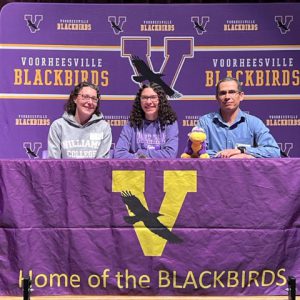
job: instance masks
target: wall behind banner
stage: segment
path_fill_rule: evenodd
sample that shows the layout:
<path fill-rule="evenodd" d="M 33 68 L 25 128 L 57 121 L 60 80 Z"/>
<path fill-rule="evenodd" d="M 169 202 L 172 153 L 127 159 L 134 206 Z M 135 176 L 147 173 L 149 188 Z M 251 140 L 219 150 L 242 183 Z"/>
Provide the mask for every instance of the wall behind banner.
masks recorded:
<path fill-rule="evenodd" d="M 137 56 L 146 63 L 153 72 L 165 74 L 162 79 L 170 89 L 172 105 L 178 114 L 180 129 L 180 155 L 185 145 L 187 134 L 196 123 L 200 115 L 217 110 L 214 95 L 216 82 L 226 75 L 238 77 L 243 84 L 247 99 L 242 103 L 242 109 L 261 118 L 287 154 L 293 157 L 300 156 L 299 134 L 300 122 L 300 37 L 297 30 L 300 26 L 300 4 L 293 3 L 253 4 L 172 4 L 168 5 L 126 4 L 89 4 L 11 3 L 2 8 L 0 18 L 0 126 L 3 134 L 0 158 L 33 158 L 25 148 L 30 148 L 39 158 L 47 147 L 47 136 L 50 124 L 62 115 L 64 103 L 73 86 L 83 80 L 90 80 L 99 85 L 102 95 L 101 109 L 112 127 L 114 144 L 127 119 L 134 96 L 140 85 L 133 78 L 137 73 L 130 58 Z"/>

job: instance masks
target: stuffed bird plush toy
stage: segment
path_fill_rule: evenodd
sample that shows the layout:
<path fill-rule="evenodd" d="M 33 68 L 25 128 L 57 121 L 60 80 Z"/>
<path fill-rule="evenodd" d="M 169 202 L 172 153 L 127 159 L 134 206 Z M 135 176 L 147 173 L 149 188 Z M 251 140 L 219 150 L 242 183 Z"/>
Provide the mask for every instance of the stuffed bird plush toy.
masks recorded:
<path fill-rule="evenodd" d="M 198 127 L 194 127 L 190 133 L 188 134 L 189 140 L 184 152 L 181 156 L 181 158 L 209 158 L 209 156 L 207 152 L 206 151 L 206 142 L 205 144 L 206 139 L 206 135 L 203 129 Z"/>

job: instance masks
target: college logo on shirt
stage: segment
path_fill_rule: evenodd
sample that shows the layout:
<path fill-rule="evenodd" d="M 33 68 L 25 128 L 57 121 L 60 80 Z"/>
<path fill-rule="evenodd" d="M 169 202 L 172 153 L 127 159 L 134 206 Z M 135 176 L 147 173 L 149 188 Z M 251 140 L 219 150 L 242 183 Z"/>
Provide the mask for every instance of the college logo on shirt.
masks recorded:
<path fill-rule="evenodd" d="M 90 133 L 90 140 L 102 140 L 103 138 L 103 132 L 99 133 L 100 132 L 96 132 L 94 133 Z"/>
<path fill-rule="evenodd" d="M 159 146 L 165 143 L 166 141 L 166 137 L 165 132 L 159 133 L 161 134 L 151 133 L 145 133 L 141 131 L 138 131 L 137 134 L 137 143 L 144 144 L 146 148 L 150 149 L 154 149 L 155 146 Z M 160 149 L 159 147 L 158 149 Z"/>

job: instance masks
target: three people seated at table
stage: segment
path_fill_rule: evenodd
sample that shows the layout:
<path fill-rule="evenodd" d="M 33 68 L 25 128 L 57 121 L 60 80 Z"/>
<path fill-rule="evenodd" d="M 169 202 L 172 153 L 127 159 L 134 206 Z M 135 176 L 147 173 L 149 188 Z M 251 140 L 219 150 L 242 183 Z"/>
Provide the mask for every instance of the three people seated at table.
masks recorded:
<path fill-rule="evenodd" d="M 260 119 L 244 112 L 240 108 L 240 103 L 245 97 L 240 83 L 236 78 L 226 77 L 217 84 L 216 91 L 216 99 L 219 105 L 219 111 L 200 116 L 197 126 L 203 128 L 207 136 L 207 151 L 210 157 L 229 158 L 280 157 L 280 149 L 269 130 Z M 178 147 L 178 126 L 176 114 L 172 108 L 162 87 L 153 82 L 142 86 L 137 93 L 130 114 L 128 123 L 123 128 L 114 151 L 114 158 L 130 159 L 135 158 L 151 158 L 155 159 L 162 158 L 168 159 L 177 157 Z M 48 152 L 49 158 L 108 158 L 112 140 L 111 128 L 99 110 L 99 104 L 100 96 L 98 87 L 89 82 L 82 82 L 74 88 L 70 95 L 62 118 L 54 121 L 50 128 L 48 138 Z"/>

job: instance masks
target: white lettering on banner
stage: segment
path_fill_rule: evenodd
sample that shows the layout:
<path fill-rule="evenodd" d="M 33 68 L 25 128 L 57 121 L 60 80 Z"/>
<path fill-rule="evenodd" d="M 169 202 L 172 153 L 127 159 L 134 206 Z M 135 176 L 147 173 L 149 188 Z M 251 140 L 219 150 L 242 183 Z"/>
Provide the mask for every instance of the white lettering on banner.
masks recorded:
<path fill-rule="evenodd" d="M 103 63 L 102 58 L 83 58 L 61 57 L 30 57 L 22 56 L 21 58 L 21 62 L 22 66 L 48 67 L 84 67 L 101 68 L 103 67 Z"/>
<path fill-rule="evenodd" d="M 250 67 L 293 67 L 294 65 L 294 58 L 290 57 L 289 58 L 285 57 L 281 58 L 277 57 L 278 58 L 275 57 L 271 58 L 238 58 L 240 59 L 232 58 L 220 58 L 222 59 L 214 58 L 212 60 L 214 68 L 221 67 L 241 68 L 245 67 L 249 68 Z"/>

